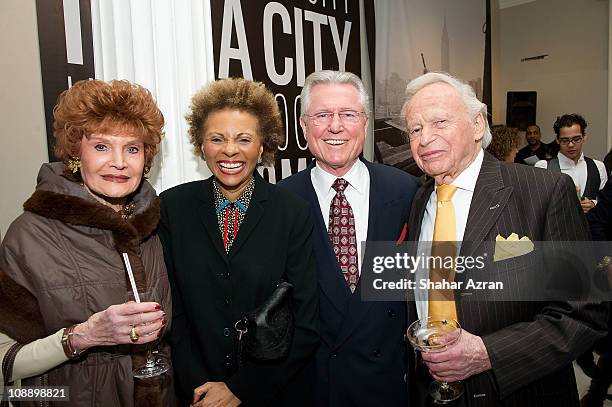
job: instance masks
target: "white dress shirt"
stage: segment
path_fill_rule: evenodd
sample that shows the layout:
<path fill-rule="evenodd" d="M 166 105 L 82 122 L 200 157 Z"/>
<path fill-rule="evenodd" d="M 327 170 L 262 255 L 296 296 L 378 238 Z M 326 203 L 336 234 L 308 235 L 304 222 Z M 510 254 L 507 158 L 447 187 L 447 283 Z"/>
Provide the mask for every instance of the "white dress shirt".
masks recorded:
<path fill-rule="evenodd" d="M 570 176 L 573 180 L 576 187 L 580 188 L 580 195 L 583 195 L 586 187 L 587 177 L 587 165 L 584 157 L 584 153 L 581 153 L 581 155 L 577 162 L 567 157 L 560 152 L 558 154 L 559 165 L 561 172 Z M 598 189 L 601 190 L 605 185 L 608 178 L 604 163 L 598 160 L 593 160 L 595 163 L 600 175 L 600 185 Z M 548 168 L 548 161 L 544 160 L 536 162 L 535 167 L 546 169 Z"/>
<path fill-rule="evenodd" d="M 452 183 L 457 189 L 451 200 L 455 208 L 456 224 L 456 241 L 460 243 L 463 239 L 470 207 L 477 179 L 479 175 L 484 156 L 483 149 L 477 155 L 475 159 Z M 429 198 L 425 210 L 421 225 L 419 240 L 418 251 L 419 255 L 429 256 L 431 253 L 431 243 L 433 239 L 434 227 L 437 205 L 436 185 Z M 417 312 L 420 319 L 426 318 L 428 314 L 428 291 L 416 289 L 415 294 Z M 429 278 L 429 271 L 428 267 L 418 267 L 416 273 L 417 281 Z"/>
<path fill-rule="evenodd" d="M 355 222 L 358 256 L 359 260 L 358 264 L 359 276 L 361 271 L 363 257 L 362 242 L 366 242 L 368 230 L 370 177 L 369 172 L 365 164 L 358 159 L 343 177 L 349 184 L 344 193 L 353 211 Z M 330 205 L 337 192 L 331 187 L 336 179 L 340 178 L 325 171 L 317 163 L 311 172 L 311 180 L 318 199 L 324 222 L 329 228 L 329 219 Z"/>

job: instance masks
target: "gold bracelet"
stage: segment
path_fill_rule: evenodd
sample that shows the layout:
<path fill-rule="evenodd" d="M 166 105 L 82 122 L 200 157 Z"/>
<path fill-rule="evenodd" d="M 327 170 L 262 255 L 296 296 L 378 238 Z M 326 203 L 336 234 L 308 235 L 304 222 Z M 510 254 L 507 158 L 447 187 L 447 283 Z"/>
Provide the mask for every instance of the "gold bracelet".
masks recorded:
<path fill-rule="evenodd" d="M 76 326 L 75 324 L 64 329 L 61 340 L 62 345 L 65 355 L 70 359 L 74 359 L 80 356 L 85 350 L 85 349 L 78 351 L 74 348 L 71 342 L 71 337 L 76 334 L 73 332 Z"/>

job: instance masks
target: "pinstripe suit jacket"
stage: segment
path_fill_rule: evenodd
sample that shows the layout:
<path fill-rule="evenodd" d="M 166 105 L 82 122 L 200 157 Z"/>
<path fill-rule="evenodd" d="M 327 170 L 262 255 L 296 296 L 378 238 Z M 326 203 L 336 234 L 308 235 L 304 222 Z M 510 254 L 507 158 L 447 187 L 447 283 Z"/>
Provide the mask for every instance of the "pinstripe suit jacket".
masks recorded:
<path fill-rule="evenodd" d="M 466 406 L 571 406 L 578 404 L 577 388 L 571 362 L 597 339 L 605 335 L 607 307 L 602 304 L 570 302 L 562 303 L 526 302 L 462 301 L 463 293 L 455 292 L 461 326 L 470 333 L 481 336 L 489 354 L 492 369 L 464 380 L 465 392 L 460 403 Z M 521 236 L 527 236 L 533 241 L 580 241 L 589 239 L 587 224 L 579 204 L 572 181 L 568 176 L 524 165 L 502 163 L 486 152 L 471 203 L 463 242 L 472 242 L 471 248 L 462 247 L 460 255 L 475 255 L 479 242 L 493 241 L 497 235 L 507 236 L 513 232 Z M 415 197 L 410 218 L 408 240 L 418 239 L 425 206 L 434 186 L 432 180 L 423 185 Z M 497 264 L 491 272 L 498 273 L 500 280 L 512 276 L 521 280 L 529 270 L 529 263 L 516 262 L 514 267 L 507 264 Z M 409 306 L 409 321 L 417 319 L 415 306 Z M 423 396 L 418 378 L 412 396 Z M 422 399 L 412 405 L 424 405 Z"/>

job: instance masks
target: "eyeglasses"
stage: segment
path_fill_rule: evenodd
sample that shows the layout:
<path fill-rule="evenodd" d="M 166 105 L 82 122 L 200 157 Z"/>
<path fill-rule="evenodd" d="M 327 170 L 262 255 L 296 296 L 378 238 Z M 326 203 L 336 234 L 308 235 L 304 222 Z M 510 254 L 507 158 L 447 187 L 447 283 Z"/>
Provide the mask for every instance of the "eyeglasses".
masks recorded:
<path fill-rule="evenodd" d="M 581 144 L 584 138 L 583 134 L 569 138 L 559 138 L 558 141 L 560 145 L 567 145 L 571 143 L 576 144 L 574 145 Z"/>
<path fill-rule="evenodd" d="M 362 114 L 364 114 L 364 112 L 355 111 L 351 110 L 345 110 L 337 112 L 319 112 L 312 115 L 304 115 L 310 118 L 315 126 L 327 126 L 332 123 L 333 119 L 336 114 L 338 115 L 340 121 L 344 124 L 354 124 L 359 122 Z"/>

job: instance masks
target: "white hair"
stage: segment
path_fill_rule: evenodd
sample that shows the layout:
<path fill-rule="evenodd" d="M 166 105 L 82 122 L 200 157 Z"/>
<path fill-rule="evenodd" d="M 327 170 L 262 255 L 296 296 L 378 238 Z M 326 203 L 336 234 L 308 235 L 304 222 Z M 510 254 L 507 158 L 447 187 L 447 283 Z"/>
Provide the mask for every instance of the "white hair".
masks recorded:
<path fill-rule="evenodd" d="M 300 95 L 301 103 L 301 116 L 304 116 L 308 110 L 310 102 L 310 94 L 312 90 L 316 85 L 325 84 L 348 84 L 353 86 L 358 91 L 363 112 L 369 117 L 369 96 L 360 78 L 351 72 L 326 70 L 313 72 L 305 79 L 305 83 Z"/>
<path fill-rule="evenodd" d="M 487 106 L 477 98 L 473 89 L 469 84 L 444 72 L 429 72 L 414 79 L 408 83 L 405 93 L 406 98 L 402 110 L 402 116 L 405 116 L 405 112 L 408 104 L 417 92 L 429 85 L 442 82 L 452 86 L 459 93 L 470 116 L 474 117 L 481 113 L 484 123 L 484 132 L 481 145 L 484 150 L 489 145 L 492 139 L 491 131 L 487 119 Z"/>

